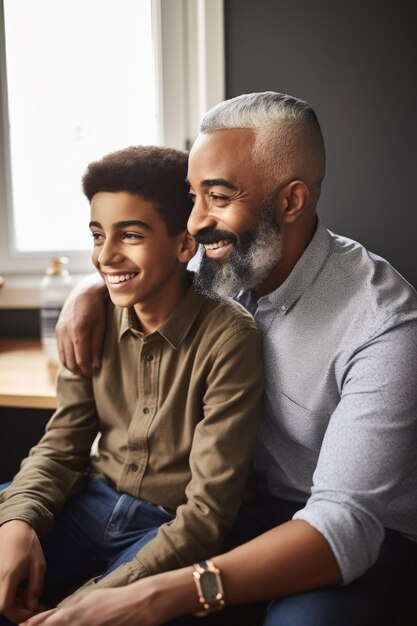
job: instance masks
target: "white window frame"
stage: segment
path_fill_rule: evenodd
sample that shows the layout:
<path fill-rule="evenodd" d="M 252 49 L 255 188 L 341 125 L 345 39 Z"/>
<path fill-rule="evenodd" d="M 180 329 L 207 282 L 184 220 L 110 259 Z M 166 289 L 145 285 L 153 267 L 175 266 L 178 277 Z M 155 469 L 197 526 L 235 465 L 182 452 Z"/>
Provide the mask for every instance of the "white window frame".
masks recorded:
<path fill-rule="evenodd" d="M 223 0 L 152 0 L 152 12 L 156 46 L 156 76 L 158 96 L 157 104 L 160 114 L 159 144 L 185 149 L 189 148 L 196 136 L 199 120 L 204 112 L 225 98 L 224 23 L 224 11 Z M 14 246 L 10 159 L 10 149 L 8 125 L 7 88 L 3 0 L 0 0 L 0 274 L 6 278 L 5 286 L 0 291 L 0 307 L 37 305 L 37 289 L 30 288 L 41 276 L 55 252 L 18 252 Z M 67 250 L 58 252 L 58 256 L 68 256 L 71 270 L 75 274 L 91 273 L 92 269 L 89 252 Z"/>

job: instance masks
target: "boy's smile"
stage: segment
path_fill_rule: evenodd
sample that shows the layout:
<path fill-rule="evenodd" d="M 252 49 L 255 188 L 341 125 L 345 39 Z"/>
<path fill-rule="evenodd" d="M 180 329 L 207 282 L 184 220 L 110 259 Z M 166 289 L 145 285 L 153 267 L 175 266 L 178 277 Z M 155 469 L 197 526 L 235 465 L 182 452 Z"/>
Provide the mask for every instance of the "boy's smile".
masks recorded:
<path fill-rule="evenodd" d="M 183 233 L 173 236 L 169 235 L 165 224 L 159 215 L 153 203 L 128 192 L 97 192 L 92 199 L 90 227 L 94 241 L 92 261 L 104 280 L 114 304 L 124 307 L 133 306 L 140 321 L 145 311 L 151 310 L 161 312 L 162 322 L 177 304 L 178 297 L 182 297 L 184 288 L 184 263 L 179 260 Z"/>
<path fill-rule="evenodd" d="M 121 288 L 127 284 L 131 280 L 138 275 L 137 271 L 136 273 L 122 274 L 111 274 L 109 273 L 105 274 L 106 282 L 111 284 L 115 289 L 117 284 Z"/>

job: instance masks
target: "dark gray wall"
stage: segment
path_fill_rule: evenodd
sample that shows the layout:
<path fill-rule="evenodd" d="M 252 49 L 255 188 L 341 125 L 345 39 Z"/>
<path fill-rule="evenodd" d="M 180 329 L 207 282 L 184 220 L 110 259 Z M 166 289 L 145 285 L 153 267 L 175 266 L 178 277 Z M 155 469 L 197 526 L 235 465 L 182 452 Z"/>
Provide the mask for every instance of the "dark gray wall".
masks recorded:
<path fill-rule="evenodd" d="M 38 338 L 40 337 L 40 314 L 39 309 L 0 309 L 0 337 Z"/>
<path fill-rule="evenodd" d="M 44 431 L 46 424 L 53 412 L 53 410 L 0 407 L 0 484 L 10 481 L 17 472 L 19 468 L 21 460 L 26 457 L 31 447 L 35 445 L 41 437 Z"/>
<path fill-rule="evenodd" d="M 373 251 L 387 259 L 417 288 L 417 253 L 414 241 L 417 230 L 416 178 L 417 109 L 417 39 L 412 11 L 413 2 L 406 0 L 225 0 L 226 36 L 226 75 L 227 97 L 253 91 L 273 90 L 284 92 L 307 99 L 315 109 L 321 123 L 327 149 L 327 173 L 318 212 L 330 229 L 360 241 Z"/>

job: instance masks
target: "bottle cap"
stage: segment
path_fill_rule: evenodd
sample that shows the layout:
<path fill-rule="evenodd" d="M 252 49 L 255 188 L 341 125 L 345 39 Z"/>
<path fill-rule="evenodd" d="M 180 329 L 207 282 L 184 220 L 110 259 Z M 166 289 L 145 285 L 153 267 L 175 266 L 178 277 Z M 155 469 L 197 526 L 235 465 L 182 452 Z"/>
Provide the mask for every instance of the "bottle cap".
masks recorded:
<path fill-rule="evenodd" d="M 55 257 L 51 259 L 51 265 L 47 268 L 46 273 L 46 274 L 50 276 L 54 276 L 59 275 L 63 273 L 63 270 L 62 265 L 66 264 L 70 261 L 69 260 L 68 258 L 63 256 L 64 257 Z M 64 271 L 67 272 L 67 270 Z"/>

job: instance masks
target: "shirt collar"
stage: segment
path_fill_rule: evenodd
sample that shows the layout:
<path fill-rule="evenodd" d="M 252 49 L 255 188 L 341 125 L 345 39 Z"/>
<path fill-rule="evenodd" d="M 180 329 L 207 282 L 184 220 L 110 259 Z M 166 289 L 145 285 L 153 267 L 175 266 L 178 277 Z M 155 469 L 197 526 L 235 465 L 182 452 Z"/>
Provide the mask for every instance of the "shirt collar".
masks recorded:
<path fill-rule="evenodd" d="M 170 316 L 157 331 L 147 336 L 144 340 L 148 341 L 158 335 L 162 336 L 174 349 L 178 349 L 181 344 L 189 332 L 206 299 L 202 294 L 196 292 L 191 283 L 185 295 L 179 304 Z M 118 337 L 119 341 L 127 331 L 143 336 L 138 319 L 132 306 L 128 308 L 123 308 L 121 312 Z"/>
<path fill-rule="evenodd" d="M 329 233 L 320 220 L 318 220 L 316 231 L 311 241 L 287 278 L 276 290 L 258 299 L 258 307 L 263 309 L 274 308 L 278 308 L 282 314 L 286 314 L 297 301 L 314 280 L 320 271 L 330 252 L 331 244 L 331 238 Z"/>

